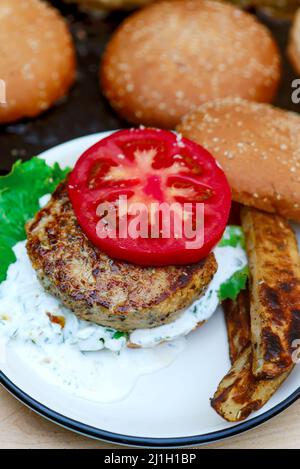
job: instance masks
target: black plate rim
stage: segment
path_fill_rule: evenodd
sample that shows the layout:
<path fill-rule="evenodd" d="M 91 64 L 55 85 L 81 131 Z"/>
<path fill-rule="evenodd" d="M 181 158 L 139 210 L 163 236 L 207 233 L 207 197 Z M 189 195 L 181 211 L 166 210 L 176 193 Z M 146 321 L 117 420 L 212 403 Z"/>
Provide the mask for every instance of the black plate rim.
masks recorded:
<path fill-rule="evenodd" d="M 65 416 L 53 410 L 34 399 L 17 386 L 0 370 L 0 384 L 17 399 L 36 413 L 58 425 L 74 432 L 94 439 L 122 445 L 149 448 L 175 448 L 207 444 L 226 439 L 238 435 L 256 427 L 266 422 L 285 410 L 300 398 L 300 387 L 297 388 L 291 395 L 271 409 L 258 416 L 229 428 L 201 435 L 183 437 L 165 438 L 155 438 L 127 435 L 111 432 L 88 425 Z"/>

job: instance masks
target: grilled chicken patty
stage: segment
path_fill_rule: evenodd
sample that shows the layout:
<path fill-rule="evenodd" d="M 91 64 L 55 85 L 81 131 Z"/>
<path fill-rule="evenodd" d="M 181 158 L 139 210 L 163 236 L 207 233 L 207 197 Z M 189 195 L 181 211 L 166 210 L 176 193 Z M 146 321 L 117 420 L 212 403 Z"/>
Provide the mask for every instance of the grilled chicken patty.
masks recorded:
<path fill-rule="evenodd" d="M 66 185 L 63 183 L 57 188 L 50 201 L 26 227 L 28 239 L 27 246 L 28 254 L 41 282 L 45 289 L 56 296 L 80 318 L 123 331 L 129 331 L 141 328 L 151 328 L 175 321 L 182 309 L 188 306 L 201 295 L 217 270 L 217 264 L 213 253 L 197 264 L 185 266 L 144 267 L 112 259 L 95 247 L 88 239 L 79 226 L 67 193 Z"/>

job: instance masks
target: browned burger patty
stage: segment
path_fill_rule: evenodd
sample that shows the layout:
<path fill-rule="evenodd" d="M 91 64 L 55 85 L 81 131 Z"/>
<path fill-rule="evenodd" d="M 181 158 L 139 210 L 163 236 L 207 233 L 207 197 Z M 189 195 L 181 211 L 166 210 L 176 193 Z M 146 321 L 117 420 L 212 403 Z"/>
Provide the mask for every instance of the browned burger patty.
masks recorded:
<path fill-rule="evenodd" d="M 27 246 L 28 254 L 41 282 L 45 289 L 56 296 L 80 318 L 123 331 L 154 327 L 174 321 L 181 311 L 201 295 L 216 272 L 217 264 L 213 253 L 197 264 L 188 266 L 144 267 L 111 259 L 92 244 L 87 238 L 78 224 L 64 183 L 56 190 L 47 206 L 39 212 L 27 226 L 28 241 Z"/>

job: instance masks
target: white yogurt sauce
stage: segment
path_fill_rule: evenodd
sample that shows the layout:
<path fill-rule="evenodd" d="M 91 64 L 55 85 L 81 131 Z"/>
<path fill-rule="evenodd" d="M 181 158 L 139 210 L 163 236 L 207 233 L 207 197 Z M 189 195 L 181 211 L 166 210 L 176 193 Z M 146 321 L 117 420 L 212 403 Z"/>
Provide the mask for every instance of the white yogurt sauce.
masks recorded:
<path fill-rule="evenodd" d="M 48 383 L 76 396 L 81 398 L 104 403 L 109 403 L 119 401 L 125 398 L 132 390 L 141 376 L 153 373 L 170 365 L 185 349 L 186 339 L 182 338 L 174 342 L 160 345 L 152 349 L 133 349 L 125 348 L 119 354 L 106 350 L 95 352 L 81 352 L 76 346 L 67 344 L 53 345 L 48 344 L 42 348 L 32 344 L 19 341 L 10 341 L 7 347 L 7 356 L 12 348 L 15 356 L 21 361 L 26 363 L 26 367 L 31 368 L 37 375 Z"/>
<path fill-rule="evenodd" d="M 120 351 L 126 344 L 126 336 L 114 340 L 115 330 L 80 320 L 68 309 L 64 307 L 58 299 L 47 293 L 41 285 L 32 266 L 26 251 L 26 241 L 17 244 L 14 249 L 17 260 L 14 264 L 10 265 L 7 276 L 7 280 L 0 285 L 0 328 L 6 337 L 25 342 L 30 342 L 42 347 L 48 344 L 76 344 L 81 351 L 96 351 L 106 348 L 116 352 Z M 58 318 L 62 318 L 65 324 L 64 328 L 50 320 L 49 315 Z"/>
<path fill-rule="evenodd" d="M 17 261 L 9 267 L 7 280 L 0 285 L 0 361 L 5 359 L 5 350 L 12 347 L 19 356 L 45 380 L 78 396 L 102 402 L 112 402 L 124 398 L 132 389 L 140 376 L 154 372 L 170 365 L 183 350 L 185 346 L 185 336 L 200 322 L 209 318 L 218 307 L 218 291 L 221 284 L 246 265 L 246 256 L 242 248 L 223 247 L 214 249 L 219 268 L 205 294 L 185 311 L 177 320 L 170 324 L 155 328 L 135 331 L 128 337 L 117 334 L 115 330 L 80 320 L 56 298 L 45 292 L 38 280 L 27 254 L 25 242 L 19 242 L 14 249 Z M 141 349 L 129 349 L 125 347 L 127 340 L 142 347 Z M 60 319 L 59 323 L 53 323 L 53 316 Z"/>
<path fill-rule="evenodd" d="M 156 328 L 150 329 L 142 329 L 134 331 L 130 335 L 130 341 L 143 347 L 153 347 L 154 345 L 163 341 L 170 341 L 182 336 L 186 335 L 194 329 L 198 323 L 208 320 L 216 310 L 219 304 L 218 292 L 221 285 L 232 276 L 235 272 L 240 270 L 247 265 L 247 260 L 245 251 L 240 247 L 233 247 L 228 246 L 224 247 L 218 247 L 213 250 L 218 264 L 218 269 L 212 280 L 208 286 L 206 292 L 188 308 L 183 312 L 179 318 L 170 324 L 166 324 Z"/>
<path fill-rule="evenodd" d="M 82 398 L 105 402 L 114 402 L 122 399 L 132 390 L 140 376 L 155 372 L 170 365 L 185 348 L 185 338 L 150 349 L 129 349 L 125 347 L 126 338 L 113 339 L 116 331 L 80 320 L 54 297 L 45 292 L 39 282 L 26 252 L 25 242 L 20 242 L 13 248 L 18 260 L 9 267 L 7 280 L 0 285 L 0 363 L 5 361 L 5 356 L 11 348 L 26 365 L 31 368 L 46 381 Z M 47 313 L 57 317 L 64 317 L 65 326 L 51 322 Z"/>

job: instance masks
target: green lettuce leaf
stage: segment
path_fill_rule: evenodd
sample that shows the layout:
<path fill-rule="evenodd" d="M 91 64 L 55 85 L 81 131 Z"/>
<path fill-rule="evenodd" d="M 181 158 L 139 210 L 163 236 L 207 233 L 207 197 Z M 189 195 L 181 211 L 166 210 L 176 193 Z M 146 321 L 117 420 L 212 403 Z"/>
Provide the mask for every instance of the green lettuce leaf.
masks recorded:
<path fill-rule="evenodd" d="M 240 291 L 246 288 L 249 273 L 248 266 L 245 266 L 244 268 L 236 272 L 225 282 L 220 286 L 219 293 L 219 298 L 221 302 L 227 299 L 235 300 L 237 297 Z"/>
<path fill-rule="evenodd" d="M 219 295 L 220 302 L 225 300 L 230 299 L 235 300 L 241 290 L 246 288 L 248 277 L 248 268 L 247 266 L 242 269 L 236 272 L 225 282 L 220 286 Z M 222 238 L 217 247 L 224 247 L 228 246 L 233 247 L 240 247 L 245 250 L 245 237 L 242 228 L 239 226 L 234 225 L 230 225 L 226 227 L 226 228 Z"/>
<path fill-rule="evenodd" d="M 225 246 L 237 247 L 239 246 L 245 249 L 245 237 L 242 229 L 240 226 L 232 225 L 228 225 L 225 230 L 222 238 L 218 245 L 218 247 L 227 247 Z"/>
<path fill-rule="evenodd" d="M 39 209 L 39 199 L 46 194 L 53 192 L 59 183 L 65 179 L 70 169 L 61 169 L 57 163 L 52 167 L 48 166 L 44 160 L 37 158 L 33 158 L 29 161 L 25 162 L 17 161 L 14 165 L 11 172 L 7 175 L 0 177 L 0 282 L 6 279 L 7 270 L 10 264 L 16 260 L 12 249 L 14 245 L 26 238 L 25 229 L 26 222 L 32 218 Z"/>
<path fill-rule="evenodd" d="M 0 249 L 0 283 L 6 279 L 6 276 L 8 268 L 10 264 L 15 262 L 16 259 L 13 251 L 10 246 L 5 243 L 6 242 L 1 242 Z"/>
<path fill-rule="evenodd" d="M 113 339 L 119 339 L 123 337 L 127 339 L 128 337 L 128 333 L 119 331 L 116 331 L 113 336 Z"/>

